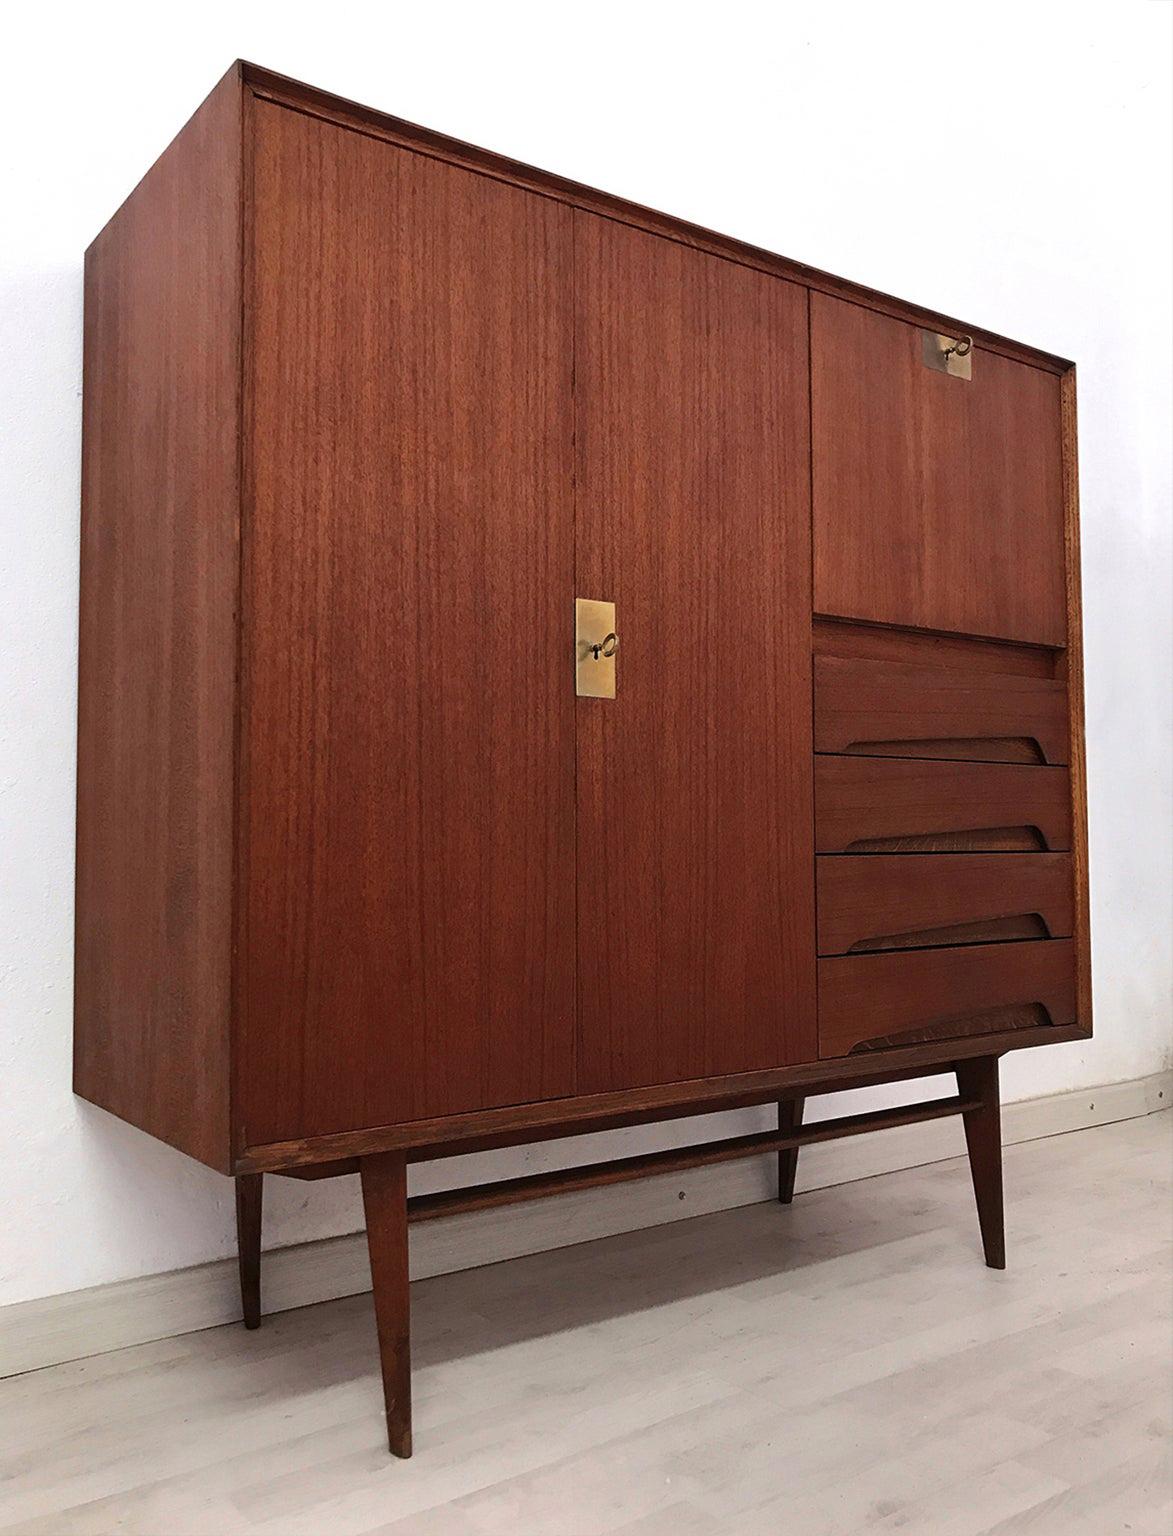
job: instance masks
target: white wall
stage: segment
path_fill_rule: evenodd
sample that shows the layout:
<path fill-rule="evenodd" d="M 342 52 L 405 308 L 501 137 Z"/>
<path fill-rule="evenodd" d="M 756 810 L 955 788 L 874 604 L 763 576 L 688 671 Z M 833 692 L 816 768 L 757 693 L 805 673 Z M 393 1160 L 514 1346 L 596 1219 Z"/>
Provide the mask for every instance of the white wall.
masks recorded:
<path fill-rule="evenodd" d="M 189 1264 L 230 1251 L 230 1183 L 72 1098 L 69 1086 L 82 249 L 233 58 L 239 55 L 459 136 L 1073 357 L 1079 362 L 1096 1020 L 1095 1041 L 1011 1057 L 1004 1074 L 1010 1099 L 1145 1075 L 1170 1062 L 1170 290 L 1170 5 L 1152 0 L 803 6 L 590 4 L 320 4 L 207 2 L 194 10 L 152 5 L 11 7 L 5 21 L 0 338 L 0 1303 Z M 267 1241 L 281 1243 L 361 1226 L 353 1181 L 314 1188 L 273 1180 Z"/>

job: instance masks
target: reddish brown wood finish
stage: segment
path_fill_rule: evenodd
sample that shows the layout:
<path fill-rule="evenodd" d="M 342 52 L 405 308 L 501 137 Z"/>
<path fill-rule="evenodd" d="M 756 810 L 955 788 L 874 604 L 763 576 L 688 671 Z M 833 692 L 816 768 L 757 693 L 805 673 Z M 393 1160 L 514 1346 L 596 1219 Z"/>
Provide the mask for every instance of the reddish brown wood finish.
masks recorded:
<path fill-rule="evenodd" d="M 814 606 L 819 613 L 1056 646 L 1067 643 L 1060 387 L 1054 374 L 974 347 L 972 381 L 951 377 L 925 366 L 919 327 L 816 293 L 811 299 Z"/>
<path fill-rule="evenodd" d="M 409 1268 L 406 1163 L 402 1153 L 390 1152 L 361 1159 L 360 1174 L 365 1213 L 389 1447 L 392 1454 L 405 1459 L 412 1455 L 412 1423 Z"/>
<path fill-rule="evenodd" d="M 819 857 L 817 864 L 818 953 L 832 956 L 858 948 L 903 948 L 932 943 L 956 944 L 961 940 L 942 935 L 953 925 L 982 925 L 1013 918 L 1034 917 L 1041 921 L 1041 935 L 1028 927 L 1018 936 L 1069 937 L 1072 931 L 1073 912 L 1070 856 L 1063 854 L 874 855 Z"/>
<path fill-rule="evenodd" d="M 387 142 L 412 148 L 512 185 L 527 188 L 572 207 L 599 214 L 656 235 L 802 285 L 812 292 L 834 295 L 883 314 L 945 332 L 971 334 L 978 344 L 991 352 L 1028 363 L 1058 375 L 1072 366 L 1066 359 L 812 267 L 764 249 L 494 153 L 370 107 L 337 96 L 249 62 L 240 61 L 244 79 L 258 99 L 284 103 L 328 121 L 347 125 Z"/>
<path fill-rule="evenodd" d="M 988 1264 L 1004 1265 L 996 1055 L 1015 1046 L 1086 1037 L 1090 1025 L 1073 369 L 1048 355 L 978 332 L 973 384 L 943 378 L 920 363 L 920 326 L 959 333 L 956 322 L 246 66 L 231 72 L 87 254 L 79 751 L 76 1083 L 79 1092 L 212 1165 L 235 1170 L 244 1319 L 258 1322 L 261 1171 L 362 1172 L 391 1449 L 411 1454 L 407 1222 L 773 1150 L 782 1202 L 791 1198 L 798 1145 L 962 1111 Z M 778 1099 L 780 1131 L 407 1201 L 407 1161 Z M 616 702 L 573 700 L 569 621 L 574 594 L 615 599 L 622 642 Z M 802 1095 L 913 1077 L 950 1064 L 962 1096 L 801 1129 Z M 840 949 L 891 942 L 902 952 L 823 958 L 814 1018 L 812 751 L 819 757 L 820 943 Z M 843 856 L 856 847 L 1072 847 L 1066 856 Z M 916 950 L 910 944 L 1018 933 L 1040 924 L 1075 938 Z M 811 738 L 811 640 L 819 662 L 817 741 Z M 1037 747 L 1053 767 L 1017 768 Z"/>
<path fill-rule="evenodd" d="M 241 1110 L 246 1141 L 276 1140 L 567 1094 L 574 1090 L 574 701 L 569 644 L 573 575 L 570 264 L 571 215 L 559 205 L 274 106 L 259 105 L 256 132 L 252 413 L 252 531 L 247 548 L 246 889 L 247 912 Z"/>
<path fill-rule="evenodd" d="M 815 662 L 815 749 L 819 752 L 1065 764 L 1068 753 L 1066 686 L 1062 681 L 949 668 L 819 656 Z"/>
<path fill-rule="evenodd" d="M 959 1096 L 968 1101 L 978 1100 L 978 1106 L 962 1112 L 986 1265 L 996 1269 L 1006 1269 L 999 1077 L 999 1058 L 990 1056 L 958 1064 L 956 1071 Z"/>
<path fill-rule="evenodd" d="M 786 1074 L 802 1087 L 802 1096 L 794 1098 L 791 1082 L 784 1085 L 791 1097 L 777 1103 L 780 1111 L 788 1104 L 800 1105 L 809 1097 L 914 1080 L 926 1075 L 938 1063 L 941 1070 L 954 1070 L 958 1056 L 988 1054 L 993 1042 L 962 1040 L 946 1047 L 926 1046 L 885 1053 L 870 1053 L 864 1058 L 807 1064 Z M 529 1111 L 530 1124 L 484 1134 L 467 1134 L 461 1139 L 404 1147 L 409 1164 L 434 1161 L 481 1151 L 522 1146 L 555 1139 L 569 1140 L 604 1131 L 677 1119 L 698 1107 L 660 1103 L 622 1113 L 561 1121 L 539 1120 Z M 358 1174 L 359 1155 L 317 1163 L 305 1162 L 265 1169 L 274 1175 L 309 1181 Z M 748 1094 L 713 1093 L 703 1104 L 720 1110 L 775 1101 L 781 1089 L 780 1073 L 751 1075 L 755 1083 L 763 1075 L 775 1080 L 771 1089 L 758 1089 Z M 1045 1039 L 1071 1039 L 1074 1030 L 1038 1031 Z M 574 1107 L 573 1100 L 533 1108 L 556 1113 L 568 1105 Z M 999 1044 L 999 1049 L 1011 1049 L 1017 1036 Z M 645 1098 L 654 1092 L 663 1097 L 664 1089 L 639 1091 Z M 877 1060 L 888 1064 L 888 1070 L 875 1070 Z M 374 1145 L 373 1134 L 365 1138 L 367 1145 Z M 902 1066 L 893 1070 L 890 1062 L 901 1061 Z M 499 1118 L 505 1111 L 489 1112 Z M 795 1124 L 802 1129 L 801 1114 Z"/>
<path fill-rule="evenodd" d="M 931 1038 L 889 1049 L 872 1049 L 864 1057 L 809 1061 L 796 1066 L 514 1106 L 245 1149 L 236 1160 L 239 1171 L 280 1172 L 402 1148 L 413 1161 L 648 1122 L 772 1102 L 797 1091 L 810 1096 L 888 1082 L 905 1081 L 952 1068 L 957 1059 L 1085 1038 L 1087 1033 L 1075 1025 L 1017 1027 L 1010 1032 L 963 1035 L 944 1041 Z"/>
<path fill-rule="evenodd" d="M 549 1171 L 412 1197 L 407 1201 L 408 1221 L 417 1222 L 494 1208 L 594 1187 L 604 1187 L 640 1178 L 690 1169 L 774 1151 L 795 1155 L 800 1147 L 966 1113 L 977 1105 L 966 1098 L 947 1098 L 855 1114 L 804 1126 L 796 1124 L 790 1128 L 636 1155 L 631 1157 Z"/>
<path fill-rule="evenodd" d="M 579 1091 L 589 1092 L 797 1062 L 814 1056 L 811 805 L 806 295 L 799 288 L 607 220 L 580 213 L 576 217 L 577 592 L 614 601 L 619 642 L 616 700 L 578 700 Z"/>
<path fill-rule="evenodd" d="M 770 1087 L 735 1093 L 706 1084 L 704 1099 L 686 1105 L 664 1088 L 642 1089 L 626 1097 L 643 1105 L 620 1113 L 597 1113 L 583 1118 L 579 1101 L 566 1100 L 518 1111 L 512 1129 L 471 1132 L 468 1122 L 480 1121 L 482 1117 L 464 1117 L 455 1124 L 457 1139 L 416 1144 L 410 1142 L 418 1127 L 410 1127 L 405 1149 L 409 1164 L 558 1139 L 575 1139 L 603 1131 L 678 1119 L 701 1108 L 728 1109 L 776 1101 L 784 1090 L 793 1103 L 795 1085 L 799 1085 L 805 1098 L 916 1079 L 926 1074 L 926 1063 L 941 1063 L 941 1070 L 952 1070 L 959 1055 L 983 1053 L 990 1045 L 963 1041 L 949 1046 L 909 1048 L 886 1054 L 870 1053 L 865 1061 L 829 1061 L 767 1074 L 747 1074 L 747 1080 L 756 1086 L 768 1078 Z M 266 1168 L 267 1173 L 303 1180 L 314 1180 L 356 1174 L 359 1170 L 359 1155 L 317 1163 L 305 1162 Z M 353 1141 L 369 1148 L 377 1144 L 374 1132 Z M 1072 1031 L 1040 1031 L 1046 1039 L 1068 1037 Z M 486 1113 L 500 1124 L 509 1114 L 499 1110 Z M 559 1120 L 549 1118 L 565 1111 L 581 1117 Z M 879 1060 L 888 1070 L 875 1070 Z M 599 1098 L 588 1101 L 598 1107 Z"/>
<path fill-rule="evenodd" d="M 1075 910 L 1074 927 L 1078 1023 L 1090 1034 L 1092 1027 L 1092 993 L 1083 656 L 1076 397 L 1076 371 L 1074 365 L 1066 371 L 1061 382 L 1063 450 L 1063 483 L 1065 514 L 1065 569 L 1067 588 L 1068 642 L 1064 657 L 1064 674 L 1067 686 L 1072 798 L 1072 861 Z"/>
<path fill-rule="evenodd" d="M 812 620 L 812 642 L 816 657 L 832 657 L 962 670 L 970 674 L 996 673 L 1008 676 L 1051 679 L 1060 675 L 1058 668 L 1063 653 L 1052 648 L 883 626 L 817 615 Z"/>
<path fill-rule="evenodd" d="M 244 238 L 262 266 L 267 259 L 252 228 L 251 180 L 240 175 L 239 71 L 232 74 L 95 245 L 87 275 L 86 498 L 83 573 L 78 939 L 78 1090 L 216 1166 L 228 1166 L 226 1093 L 227 1055 L 228 922 L 233 789 L 224 765 L 222 723 L 231 732 L 235 611 L 223 601 L 234 589 L 235 482 L 237 450 L 253 461 L 258 422 L 251 416 L 239 442 L 235 392 L 238 363 L 240 203 L 244 199 Z M 125 643 L 98 633 L 98 566 L 102 567 L 101 611 L 144 616 L 146 592 L 172 593 L 175 605 L 159 632 L 172 638 L 136 648 L 172 690 L 190 655 L 196 655 L 200 709 L 190 720 L 201 743 L 197 775 L 183 766 L 182 712 L 171 720 L 167 850 L 183 850 L 188 823 L 202 829 L 162 906 L 157 898 L 158 863 L 104 884 L 88 854 L 110 831 L 97 829 L 110 801 L 90 792 L 94 780 L 119 781 L 103 764 L 138 765 L 136 713 L 87 688 L 110 673 L 102 648 Z M 370 143 L 406 145 L 447 173 L 462 165 L 505 196 L 530 190 L 566 218 L 574 207 L 658 236 L 686 252 L 725 256 L 751 274 L 799 278 L 826 304 L 828 295 L 913 326 L 961 329 L 956 323 L 724 238 L 454 142 L 245 66 L 247 135 L 280 98 L 324 132 L 326 118 L 360 127 Z M 1061 360 L 977 332 L 980 368 L 987 353 L 1062 375 L 1063 487 L 1067 534 L 1067 655 L 1038 647 L 815 618 L 815 651 L 919 663 L 923 661 L 1066 681 L 1070 697 L 1076 922 L 1082 1030 L 1090 1025 L 1082 787 L 1074 373 Z M 303 1164 L 326 1152 L 347 1157 L 400 1140 L 418 1151 L 430 1140 L 449 1148 L 580 1128 L 763 1098 L 811 1081 L 812 1066 L 729 1073 L 664 1085 L 412 1120 L 260 1143 L 236 1099 L 234 1145 L 245 1148 L 239 1165 Z M 141 996 L 155 989 L 165 1008 L 131 1011 L 95 1027 L 91 1004 L 117 970 L 119 997 L 138 967 Z M 127 528 L 106 539 L 112 513 L 99 509 L 93 489 L 116 472 L 132 476 Z M 168 248 L 175 273 L 159 267 L 177 210 L 173 182 L 179 164 L 199 196 L 185 195 L 193 229 Z M 941 1044 L 929 1041 L 868 1058 L 903 1063 L 903 1076 L 945 1060 Z M 198 498 L 200 523 L 157 523 L 158 547 L 149 544 L 140 508 L 193 506 Z M 1005 1034 L 1003 1046 L 1075 1036 L 1073 1026 Z M 151 924 L 165 907 L 169 925 L 165 956 L 154 951 Z M 192 910 L 202 938 L 197 962 L 182 948 Z M 234 510 L 227 524 L 205 518 L 226 488 Z M 261 370 L 250 297 L 245 295 L 249 356 Z M 255 941 L 242 908 L 238 939 L 243 959 Z M 208 604 L 186 618 L 189 580 Z M 137 286 L 107 277 L 113 266 L 137 274 Z M 369 210 L 355 202 L 362 240 L 369 237 Z M 139 663 L 123 656 L 127 697 Z M 326 584 L 335 569 L 324 559 L 311 575 Z M 246 664 L 253 635 L 248 611 L 243 616 Z M 247 776 L 238 812 L 248 834 Z M 281 1055 L 274 1049 L 263 1066 L 281 1075 Z M 118 349 L 135 348 L 133 380 Z M 229 259 L 219 262 L 219 235 L 228 230 Z M 208 343 L 189 343 L 191 316 Z M 101 741 L 91 722 L 101 714 L 107 728 Z M 118 588 L 135 596 L 116 609 Z M 145 302 L 149 323 L 133 318 Z M 197 897 L 187 900 L 193 868 Z M 126 548 L 139 551 L 123 569 Z M 137 463 L 124 447 L 133 438 Z"/>
<path fill-rule="evenodd" d="M 1070 939 L 825 958 L 818 961 L 820 1046 L 823 1057 L 842 1056 L 864 1042 L 930 1038 L 944 1040 L 986 1032 L 982 1021 L 989 1015 L 993 1030 L 1031 1029 L 1046 1021 L 1055 1026 L 1071 1025 L 1075 1018 L 1074 962 Z"/>
<path fill-rule="evenodd" d="M 215 1168 L 229 1170 L 229 1043 L 233 877 L 233 746 L 236 666 L 240 265 L 240 80 L 234 70 L 220 84 L 86 252 L 85 268 L 82 507 L 80 590 L 74 1091 Z"/>
<path fill-rule="evenodd" d="M 235 1198 L 239 1276 L 244 1326 L 251 1330 L 259 1328 L 261 1319 L 260 1266 L 263 1201 L 263 1174 L 244 1174 L 235 1178 Z"/>
<path fill-rule="evenodd" d="M 894 760 L 883 758 L 822 756 L 816 759 L 816 847 L 820 853 L 1025 849 L 1065 850 L 1070 847 L 1071 806 L 1068 774 L 1065 769 L 981 763 Z"/>
<path fill-rule="evenodd" d="M 777 1197 L 779 1203 L 792 1204 L 794 1194 L 799 1150 L 797 1145 L 779 1150 L 777 1157 L 777 1178 L 778 1182 Z M 781 1133 L 787 1134 L 797 1132 L 802 1128 L 804 1111 L 804 1098 L 795 1098 L 779 1102 L 778 1108 L 778 1128 Z"/>

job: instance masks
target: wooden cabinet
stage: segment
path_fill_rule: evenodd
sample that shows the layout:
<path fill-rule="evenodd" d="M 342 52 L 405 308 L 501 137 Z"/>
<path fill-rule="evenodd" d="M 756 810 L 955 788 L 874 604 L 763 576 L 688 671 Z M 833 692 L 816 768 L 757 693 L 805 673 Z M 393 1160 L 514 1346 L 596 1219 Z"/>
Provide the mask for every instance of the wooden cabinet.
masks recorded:
<path fill-rule="evenodd" d="M 261 1175 L 362 1173 L 391 1445 L 410 1450 L 407 1222 L 768 1151 L 779 1155 L 779 1200 L 790 1201 L 799 1145 L 949 1113 L 967 1119 L 987 1261 L 1001 1264 L 996 1059 L 1009 1048 L 1083 1037 L 1090 1030 L 1072 378 L 1070 364 L 245 66 L 234 68 L 91 246 L 86 266 L 75 1086 L 80 1094 L 236 1179 L 246 1320 L 257 1323 Z M 425 1197 L 408 1195 L 407 1162 L 733 1106 L 778 1103 L 778 1130 Z M 806 1095 L 954 1070 L 957 1097 L 804 1125 Z M 576 599 L 614 604 L 614 697 L 576 686 L 599 655 L 575 635 Z"/>

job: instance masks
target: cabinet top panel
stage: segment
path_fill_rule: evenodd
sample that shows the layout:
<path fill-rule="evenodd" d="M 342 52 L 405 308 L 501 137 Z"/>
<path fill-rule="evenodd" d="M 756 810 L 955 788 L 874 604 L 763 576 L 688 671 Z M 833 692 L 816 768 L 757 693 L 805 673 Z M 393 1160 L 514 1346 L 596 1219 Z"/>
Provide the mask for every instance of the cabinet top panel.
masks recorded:
<path fill-rule="evenodd" d="M 377 110 L 347 100 L 242 60 L 232 67 L 252 94 L 343 124 L 513 184 L 739 262 L 936 331 L 969 335 L 978 346 L 1058 374 L 1073 366 L 1070 361 L 928 309 L 879 292 L 733 238 L 466 143 Z"/>

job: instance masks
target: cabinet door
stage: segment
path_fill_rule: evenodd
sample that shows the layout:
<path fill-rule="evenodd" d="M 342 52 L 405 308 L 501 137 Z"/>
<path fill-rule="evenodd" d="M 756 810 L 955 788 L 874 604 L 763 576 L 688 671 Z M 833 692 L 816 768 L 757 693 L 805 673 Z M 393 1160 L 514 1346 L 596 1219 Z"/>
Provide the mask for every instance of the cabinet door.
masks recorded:
<path fill-rule="evenodd" d="M 616 604 L 616 697 L 578 699 L 579 1091 L 596 1091 L 762 1068 L 815 1057 L 809 533 L 807 306 L 802 288 L 605 219 L 576 214 L 576 483 L 577 593 Z"/>
<path fill-rule="evenodd" d="M 1066 643 L 1059 378 L 1048 372 L 975 347 L 970 380 L 935 371 L 925 363 L 918 327 L 815 292 L 811 295 L 814 605 L 822 614 L 1059 646 Z"/>
<path fill-rule="evenodd" d="M 263 102 L 256 106 L 251 366 L 250 517 L 245 539 L 245 712 L 242 731 L 244 885 L 243 1066 L 238 1115 L 252 1144 L 568 1094 L 574 1083 L 574 710 L 566 619 L 573 597 L 571 217 L 560 204 Z"/>

